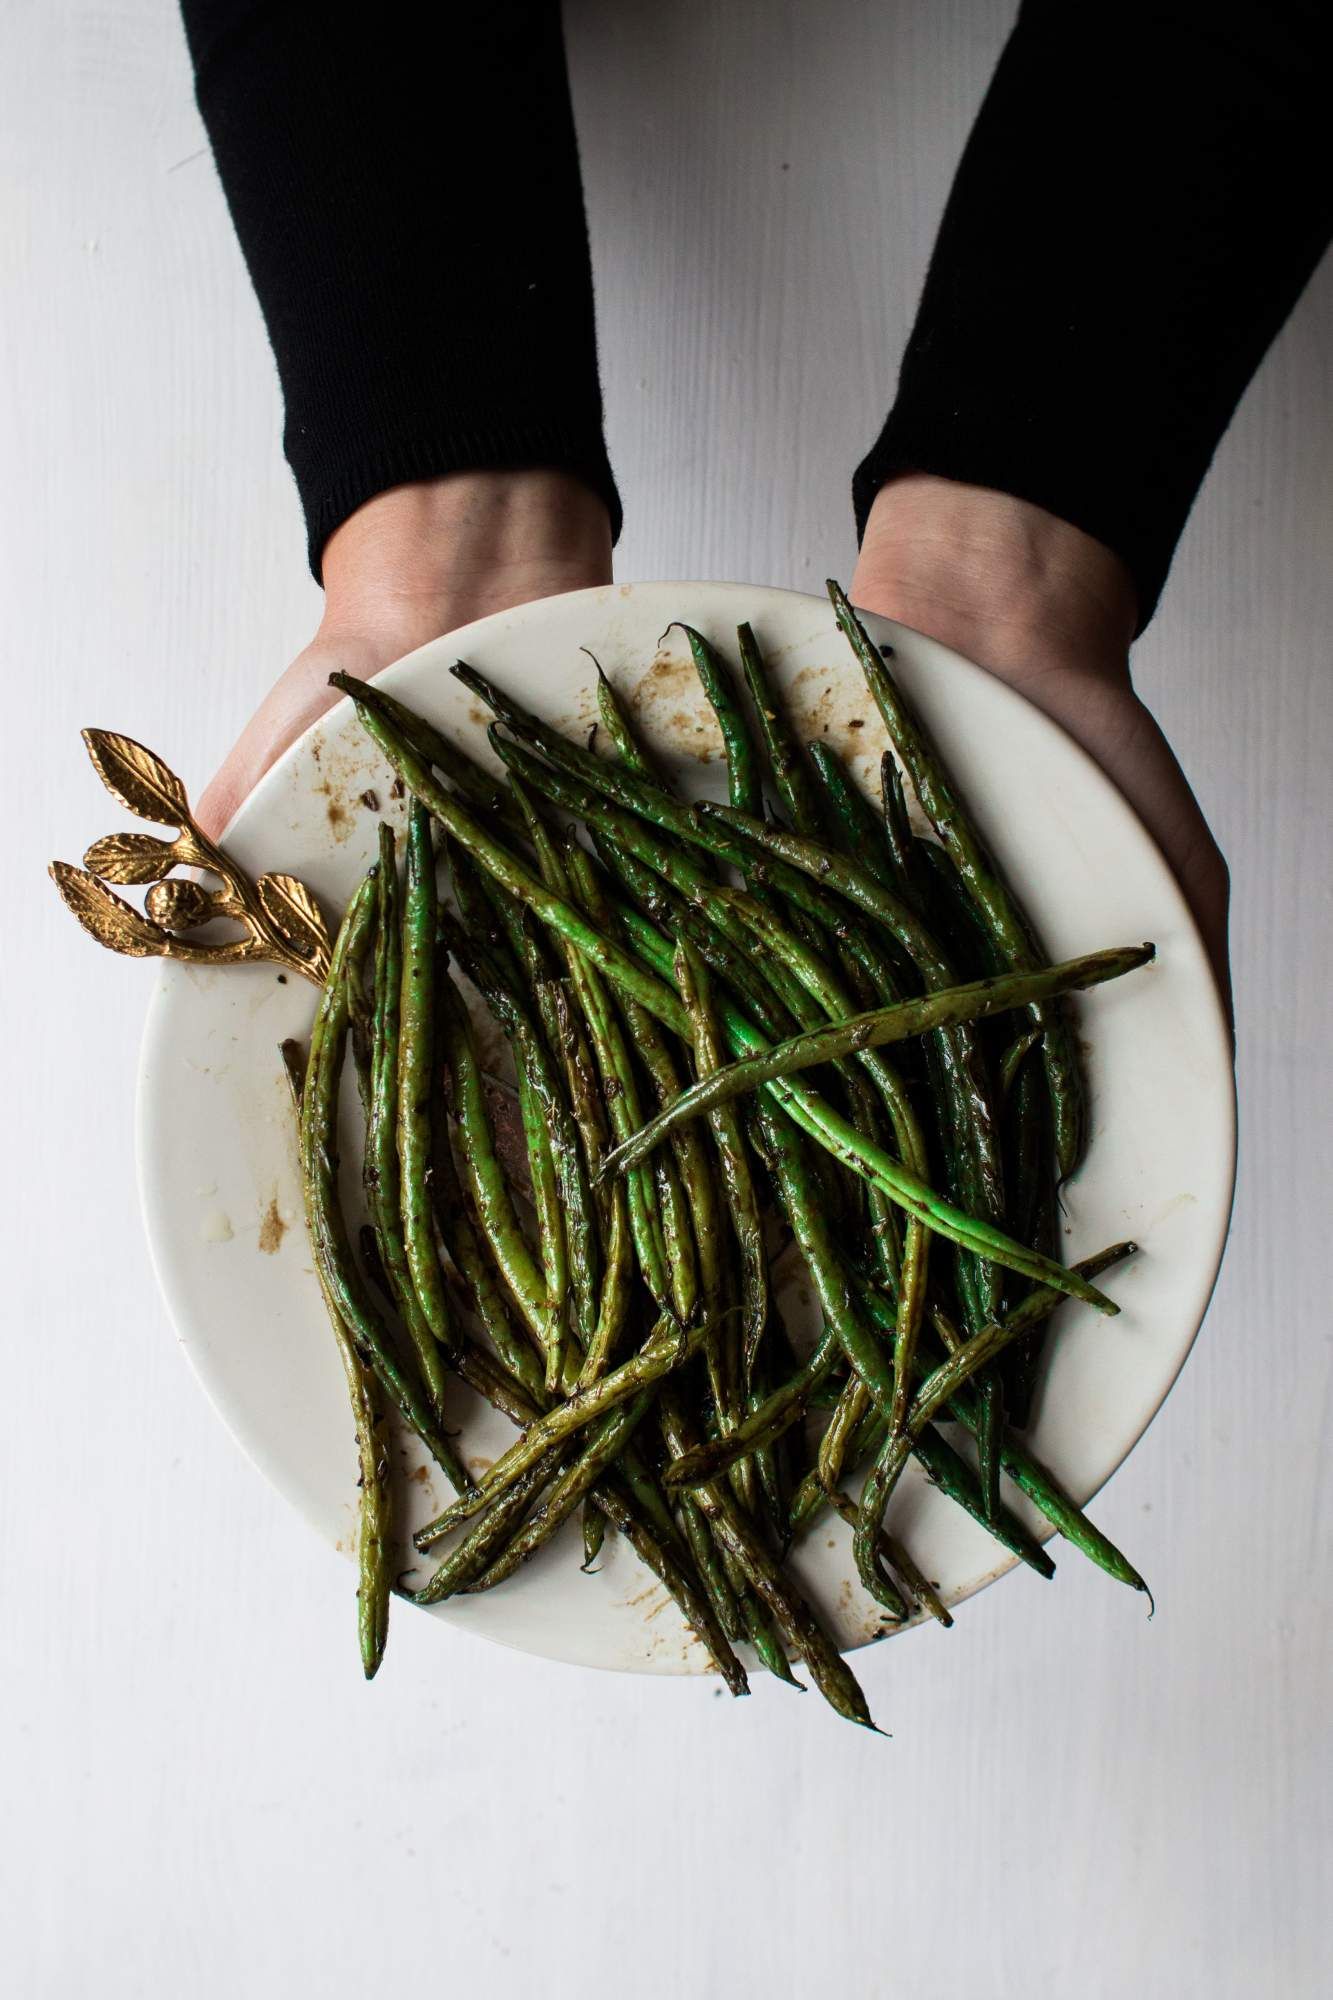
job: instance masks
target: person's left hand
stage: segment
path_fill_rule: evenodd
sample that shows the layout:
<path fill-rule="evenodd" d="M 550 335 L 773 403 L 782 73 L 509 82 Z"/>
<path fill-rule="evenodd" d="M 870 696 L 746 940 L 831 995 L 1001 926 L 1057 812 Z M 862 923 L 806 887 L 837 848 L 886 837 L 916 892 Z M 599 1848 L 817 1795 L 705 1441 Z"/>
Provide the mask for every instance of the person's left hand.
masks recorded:
<path fill-rule="evenodd" d="M 1007 682 L 1054 719 L 1089 752 L 1133 806 L 1174 872 L 1201 932 L 1229 1016 L 1231 1004 L 1227 941 L 1229 878 L 1225 861 L 1170 745 L 1131 685 L 1128 652 L 1136 621 L 1135 591 L 1128 570 L 1109 548 L 1043 510 L 1002 493 L 911 473 L 885 483 L 872 506 L 849 594 L 853 603 L 935 637 Z"/>

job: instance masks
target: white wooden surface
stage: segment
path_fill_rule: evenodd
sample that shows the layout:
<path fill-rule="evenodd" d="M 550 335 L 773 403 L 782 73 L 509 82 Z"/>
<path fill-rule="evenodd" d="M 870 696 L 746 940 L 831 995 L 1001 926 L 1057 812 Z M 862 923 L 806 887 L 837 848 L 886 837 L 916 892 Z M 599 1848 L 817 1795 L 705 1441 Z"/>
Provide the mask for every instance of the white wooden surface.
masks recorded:
<path fill-rule="evenodd" d="M 1327 1990 L 1330 1331 L 1326 1315 L 1333 903 L 1328 871 L 1333 667 L 1333 268 L 1318 276 L 1249 395 L 1209 477 L 1137 671 L 1217 824 L 1233 867 L 1244 1155 L 1233 1242 L 1205 1335 L 1163 1414 L 1098 1507 L 1157 1588 L 1157 1619 L 1070 1556 L 1051 1587 L 1020 1574 L 966 1608 L 954 1634 L 926 1631 L 864 1658 L 868 1687 L 895 1740 L 877 1744 L 772 1686 L 733 1706 L 704 1683 L 622 1680 L 515 1657 L 405 1614 L 373 1690 L 358 1679 L 347 1568 L 278 1503 L 231 1446 L 177 1353 L 148 1269 L 133 1184 L 132 1083 L 146 972 L 96 954 L 57 906 L 42 869 L 111 825 L 76 738 L 81 723 L 120 726 L 158 747 L 196 784 L 316 619 L 268 351 L 193 108 L 181 34 L 167 0 L 10 0 L 0 12 L 0 628 L 6 697 L 5 1236 L 0 1772 L 0 1984 L 19 1996 L 346 1996 L 422 1989 L 583 1999 L 809 1993 L 1295 1999 Z M 1010 4 L 569 0 L 568 33 L 594 243 L 610 444 L 627 505 L 621 576 L 718 576 L 814 587 L 854 563 L 848 475 L 883 413 L 950 171 L 1012 13 Z"/>

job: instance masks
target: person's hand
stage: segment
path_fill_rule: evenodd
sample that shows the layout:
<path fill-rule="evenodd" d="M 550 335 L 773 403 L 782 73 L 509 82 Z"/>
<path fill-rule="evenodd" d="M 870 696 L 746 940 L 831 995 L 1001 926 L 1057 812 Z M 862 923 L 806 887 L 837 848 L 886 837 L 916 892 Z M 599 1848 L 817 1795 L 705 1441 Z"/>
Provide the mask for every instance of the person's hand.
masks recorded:
<path fill-rule="evenodd" d="M 306 728 L 341 697 L 327 685 L 329 673 L 338 668 L 365 680 L 434 637 L 499 609 L 611 580 L 611 535 L 607 508 L 588 486 L 571 475 L 553 470 L 465 472 L 390 489 L 363 505 L 331 535 L 322 556 L 326 611 L 315 636 L 269 691 L 199 801 L 199 823 L 216 839 L 265 770 Z"/>
<path fill-rule="evenodd" d="M 886 482 L 872 505 L 849 594 L 854 604 L 924 632 L 985 667 L 1055 719 L 1093 757 L 1131 803 L 1174 871 L 1205 940 L 1228 1012 L 1231 1004 L 1227 949 L 1228 869 L 1180 766 L 1156 722 L 1134 693 L 1127 656 L 1137 617 L 1134 584 L 1122 560 L 1103 544 L 1035 506 L 1003 494 L 921 474 L 905 474 Z"/>

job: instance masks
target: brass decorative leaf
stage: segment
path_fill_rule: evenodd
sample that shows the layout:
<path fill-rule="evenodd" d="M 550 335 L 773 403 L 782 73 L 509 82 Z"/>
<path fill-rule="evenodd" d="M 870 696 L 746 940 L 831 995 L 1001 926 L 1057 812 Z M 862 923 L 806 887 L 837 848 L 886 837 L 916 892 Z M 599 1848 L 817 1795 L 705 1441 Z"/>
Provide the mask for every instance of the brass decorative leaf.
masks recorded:
<path fill-rule="evenodd" d="M 123 954 L 138 957 L 161 956 L 167 949 L 170 940 L 161 929 L 129 904 L 115 895 L 93 876 L 58 860 L 51 864 L 50 872 L 65 903 L 84 928 L 100 943 Z"/>
<path fill-rule="evenodd" d="M 330 968 L 331 944 L 325 919 L 309 889 L 295 877 L 275 872 L 255 882 L 193 822 L 185 786 L 162 760 L 134 739 L 110 731 L 89 729 L 82 732 L 89 757 L 107 789 L 130 813 L 179 829 L 174 843 L 141 833 L 114 834 L 94 843 L 85 856 L 87 872 L 57 861 L 49 870 L 66 905 L 95 940 L 124 954 L 212 965 L 267 960 L 322 986 Z M 242 934 L 218 942 L 194 940 L 187 934 L 221 916 L 239 926 Z M 147 886 L 146 916 L 110 892 L 103 880 Z M 181 866 L 199 867 L 222 884 L 212 888 L 171 873 Z"/>
<path fill-rule="evenodd" d="M 95 728 L 82 731 L 91 761 L 107 789 L 131 813 L 161 824 L 183 827 L 190 816 L 186 790 L 174 773 L 153 753 L 129 737 Z"/>
<path fill-rule="evenodd" d="M 331 951 L 331 942 L 324 918 L 311 892 L 298 878 L 282 873 L 266 873 L 256 880 L 255 889 L 265 916 L 302 957 L 313 960 L 326 959 Z"/>
<path fill-rule="evenodd" d="M 104 881 L 122 885 L 140 885 L 160 882 L 176 864 L 178 858 L 173 844 L 150 834 L 127 833 L 109 835 L 93 843 L 83 858 L 87 870 Z"/>
<path fill-rule="evenodd" d="M 171 931 L 187 931 L 206 923 L 218 915 L 216 896 L 198 883 L 188 879 L 179 878 L 159 882 L 150 890 L 145 902 L 148 915 L 155 923 Z"/>

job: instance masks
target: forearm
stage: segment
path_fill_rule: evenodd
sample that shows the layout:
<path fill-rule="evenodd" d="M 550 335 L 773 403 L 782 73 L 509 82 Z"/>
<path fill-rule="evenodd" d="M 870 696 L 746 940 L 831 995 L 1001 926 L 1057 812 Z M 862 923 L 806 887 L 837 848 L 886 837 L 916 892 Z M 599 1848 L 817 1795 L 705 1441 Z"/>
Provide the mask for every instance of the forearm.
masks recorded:
<path fill-rule="evenodd" d="M 892 412 L 852 482 L 859 536 L 884 480 L 910 470 L 1021 497 L 1117 552 L 1134 580 L 1140 628 L 1152 613 L 1178 536 L 1219 437 L 1260 358 L 1300 292 L 1329 235 L 1333 191 L 1323 155 L 1323 9 L 1313 0 L 1113 0 L 1027 0 L 975 124 L 946 209 Z"/>
<path fill-rule="evenodd" d="M 1127 673 L 1127 652 L 1137 624 L 1137 594 L 1128 566 L 1112 549 L 1056 515 L 1012 495 L 927 474 L 906 474 L 890 479 L 877 493 L 868 514 L 861 547 L 860 572 L 876 579 L 879 611 L 975 656 L 979 625 L 985 625 L 984 664 L 1015 684 L 1021 684 L 1039 657 L 1048 665 L 1053 655 L 1061 656 L 1073 670 Z"/>
<path fill-rule="evenodd" d="M 373 497 L 337 528 L 324 549 L 325 634 L 378 632 L 399 654 L 464 621 L 509 606 L 611 578 L 611 522 L 605 502 L 575 475 L 546 470 L 460 473 L 392 488 Z"/>
<path fill-rule="evenodd" d="M 306 514 L 311 564 L 318 576 L 326 540 L 376 494 L 467 470 L 553 468 L 578 480 L 599 498 L 616 539 L 621 507 L 604 446 L 589 251 L 557 0 L 493 0 L 485 7 L 302 5 L 280 0 L 182 0 L 201 107 L 223 185 L 273 345 L 286 411 L 285 443 Z"/>

